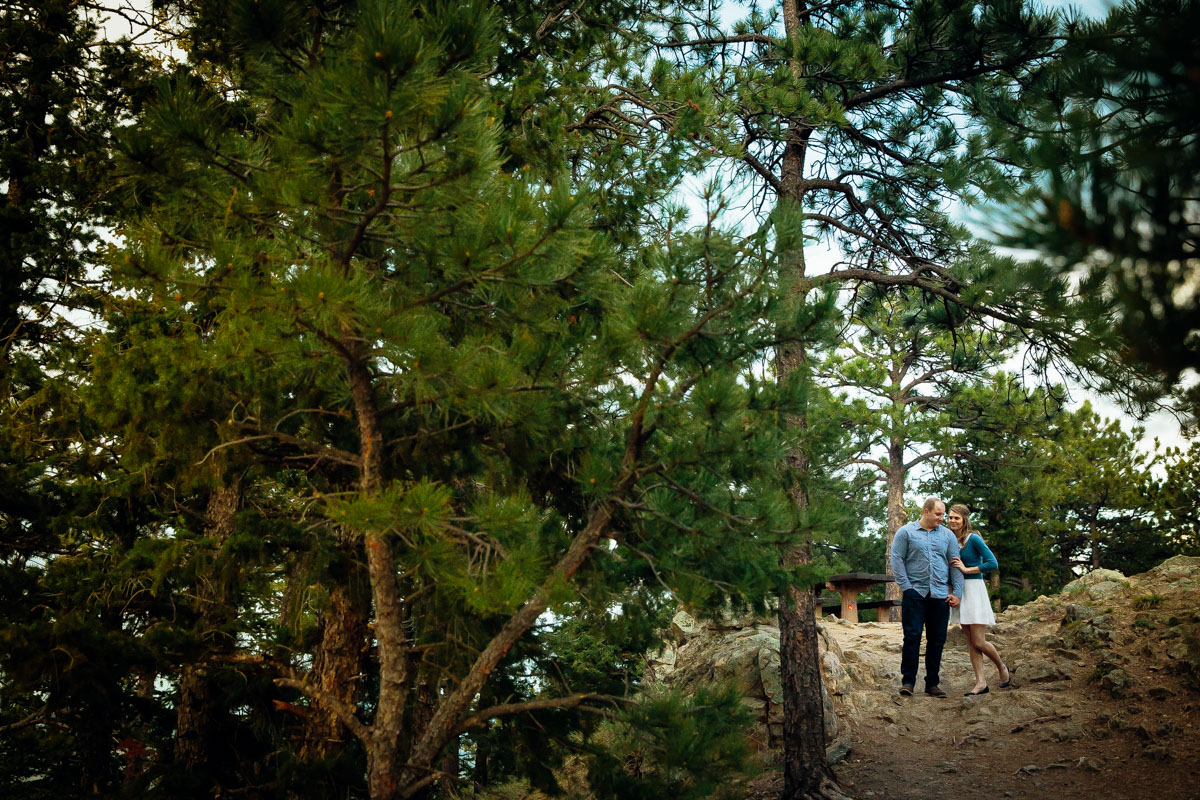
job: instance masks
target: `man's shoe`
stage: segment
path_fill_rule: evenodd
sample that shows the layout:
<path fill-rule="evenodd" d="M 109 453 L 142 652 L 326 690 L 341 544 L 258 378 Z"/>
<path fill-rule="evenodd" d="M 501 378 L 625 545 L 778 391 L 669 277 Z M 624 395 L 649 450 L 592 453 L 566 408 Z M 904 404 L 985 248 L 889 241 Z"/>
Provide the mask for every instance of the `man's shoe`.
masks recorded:
<path fill-rule="evenodd" d="M 914 689 L 914 684 L 902 683 L 899 691 L 900 695 L 905 696 L 912 696 Z"/>
<path fill-rule="evenodd" d="M 934 686 L 926 686 L 925 693 L 931 696 L 941 698 L 947 697 L 946 692 L 935 684 Z"/>

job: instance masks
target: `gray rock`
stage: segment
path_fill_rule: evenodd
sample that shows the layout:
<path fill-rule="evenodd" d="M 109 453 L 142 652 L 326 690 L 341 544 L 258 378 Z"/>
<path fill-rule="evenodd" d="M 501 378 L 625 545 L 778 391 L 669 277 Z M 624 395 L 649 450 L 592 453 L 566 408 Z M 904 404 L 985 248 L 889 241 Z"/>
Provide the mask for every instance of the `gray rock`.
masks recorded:
<path fill-rule="evenodd" d="M 1124 590 L 1125 588 L 1124 584 L 1116 581 L 1109 580 L 1097 583 L 1087 589 L 1088 594 L 1094 599 L 1100 599 L 1112 596 Z"/>
<path fill-rule="evenodd" d="M 1042 684 L 1071 679 L 1071 674 L 1058 665 L 1047 660 L 1035 658 L 1021 664 L 1019 675 L 1022 682 L 1032 684 Z"/>
<path fill-rule="evenodd" d="M 1194 578 L 1200 574 L 1200 557 L 1175 556 L 1163 562 L 1146 573 L 1146 577 L 1165 582 L 1171 583 Z"/>
<path fill-rule="evenodd" d="M 1067 604 L 1064 609 L 1064 613 L 1062 623 L 1065 627 L 1068 623 L 1080 620 L 1088 620 L 1096 616 L 1097 612 L 1089 607 L 1077 604 Z"/>
<path fill-rule="evenodd" d="M 1068 721 L 1049 727 L 1043 736 L 1043 741 L 1068 742 L 1077 741 L 1085 736 L 1085 731 L 1081 724 Z"/>
<path fill-rule="evenodd" d="M 826 752 L 827 761 L 831 766 L 836 765 L 843 761 L 848 754 L 852 751 L 853 743 L 850 736 L 847 734 L 838 738 L 831 744 L 827 747 Z"/>
<path fill-rule="evenodd" d="M 1118 698 L 1126 697 L 1130 694 L 1134 682 L 1133 678 L 1127 671 L 1122 668 L 1118 667 L 1106 673 L 1101 679 L 1101 684 L 1113 697 Z"/>
<path fill-rule="evenodd" d="M 823 681 L 830 692 L 834 695 L 842 695 L 847 688 L 849 676 L 837 655 L 831 651 L 826 651 L 820 655 L 820 663 Z"/>
<path fill-rule="evenodd" d="M 826 741 L 830 741 L 838 735 L 839 725 L 835 707 L 831 695 L 826 687 L 823 684 L 821 688 L 824 723 L 824 732 Z"/>
<path fill-rule="evenodd" d="M 677 644 L 683 644 L 689 640 L 698 636 L 704 632 L 704 625 L 685 611 L 679 610 L 672 619 L 670 626 L 670 634 Z"/>
<path fill-rule="evenodd" d="M 1099 584 L 1111 582 L 1120 585 L 1126 581 L 1126 576 L 1117 570 L 1097 569 L 1067 584 L 1062 590 L 1062 594 L 1070 596 L 1084 592 Z"/>

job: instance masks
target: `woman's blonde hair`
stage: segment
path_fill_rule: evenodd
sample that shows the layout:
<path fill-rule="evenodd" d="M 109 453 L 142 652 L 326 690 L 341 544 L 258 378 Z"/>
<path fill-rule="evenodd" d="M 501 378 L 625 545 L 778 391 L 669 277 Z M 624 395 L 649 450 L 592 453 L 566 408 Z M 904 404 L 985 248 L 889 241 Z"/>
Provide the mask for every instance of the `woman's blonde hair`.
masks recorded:
<path fill-rule="evenodd" d="M 956 534 L 960 547 L 965 544 L 967 539 L 974 531 L 970 524 L 969 519 L 970 511 L 969 507 L 963 504 L 952 504 L 948 512 L 956 514 L 962 517 L 963 523 L 960 529 Z"/>

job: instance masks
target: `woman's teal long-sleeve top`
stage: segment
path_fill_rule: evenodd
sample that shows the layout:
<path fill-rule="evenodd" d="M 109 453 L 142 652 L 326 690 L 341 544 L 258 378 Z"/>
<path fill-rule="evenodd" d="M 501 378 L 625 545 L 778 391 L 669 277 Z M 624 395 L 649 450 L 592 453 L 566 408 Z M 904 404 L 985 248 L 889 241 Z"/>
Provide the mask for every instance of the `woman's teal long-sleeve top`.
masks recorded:
<path fill-rule="evenodd" d="M 964 566 L 980 568 L 980 573 L 964 574 L 965 579 L 982 579 L 984 573 L 998 571 L 998 561 L 979 534 L 973 532 L 969 536 L 967 541 L 961 549 L 960 557 Z"/>

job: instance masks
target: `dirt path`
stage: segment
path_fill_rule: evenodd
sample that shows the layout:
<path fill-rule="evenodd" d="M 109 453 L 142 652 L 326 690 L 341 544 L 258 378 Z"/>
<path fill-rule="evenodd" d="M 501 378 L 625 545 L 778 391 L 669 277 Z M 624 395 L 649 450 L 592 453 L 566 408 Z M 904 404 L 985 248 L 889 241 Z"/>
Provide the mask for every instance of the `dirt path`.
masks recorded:
<path fill-rule="evenodd" d="M 1026 621 L 1019 636 L 1004 634 L 1017 626 L 1002 624 L 993 639 L 1014 671 L 1014 688 L 967 699 L 973 678 L 962 635 L 953 631 L 943 659 L 942 682 L 949 698 L 897 695 L 901 634 L 899 625 L 826 626 L 841 651 L 840 658 L 848 674 L 839 699 L 854 747 L 836 769 L 840 780 L 855 797 L 913 800 L 935 797 L 1055 798 L 1061 800 L 1104 798 L 1143 798 L 1159 800 L 1200 797 L 1200 721 L 1194 692 L 1180 691 L 1172 678 L 1148 660 L 1145 665 L 1125 664 L 1135 679 L 1121 700 L 1112 697 L 1094 680 L 1096 659 L 1060 650 L 1062 665 L 1047 661 L 1030 640 L 1040 634 Z"/>
<path fill-rule="evenodd" d="M 1013 689 L 1001 690 L 991 666 L 992 692 L 975 698 L 962 696 L 975 683 L 962 630 L 952 627 L 941 667 L 945 698 L 898 695 L 902 633 L 899 623 L 850 625 L 829 616 L 819 623 L 821 668 L 831 752 L 842 754 L 835 768 L 847 791 L 858 798 L 1052 798 L 1056 800 L 1200 800 L 1200 558 L 1177 556 L 1140 575 L 1128 576 L 1100 568 L 1070 583 L 1057 593 L 1006 609 L 988 636 L 1014 671 Z M 664 684 L 685 689 L 714 680 L 735 681 L 759 718 L 750 737 L 760 748 L 765 769 L 745 786 L 747 800 L 777 800 L 781 790 L 782 685 L 779 679 L 779 631 L 771 619 L 732 616 L 703 623 L 681 610 L 672 622 L 672 643 L 651 662 Z"/>

